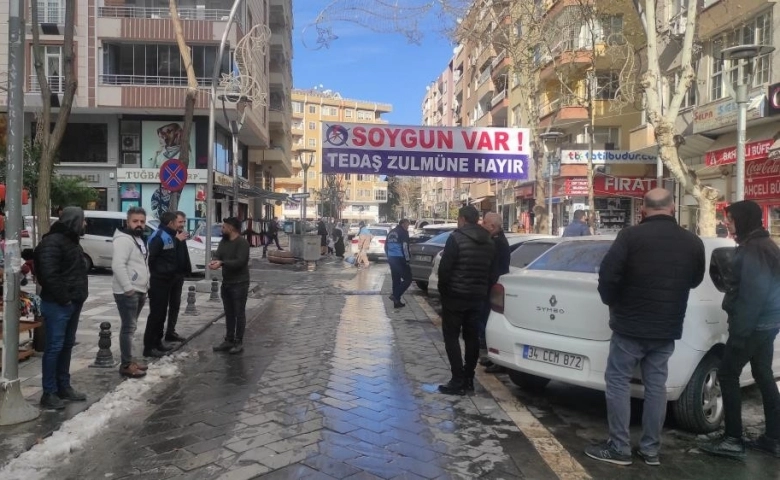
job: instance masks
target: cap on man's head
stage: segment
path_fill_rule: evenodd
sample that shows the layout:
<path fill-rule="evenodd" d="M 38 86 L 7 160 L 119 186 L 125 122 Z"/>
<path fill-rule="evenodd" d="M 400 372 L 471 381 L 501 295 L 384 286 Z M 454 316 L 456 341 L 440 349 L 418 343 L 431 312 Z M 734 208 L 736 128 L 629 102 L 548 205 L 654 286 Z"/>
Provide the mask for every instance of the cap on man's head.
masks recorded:
<path fill-rule="evenodd" d="M 242 231 L 241 230 L 241 223 L 239 219 L 235 217 L 228 217 L 223 220 L 223 223 L 228 225 L 235 229 L 238 232 Z"/>
<path fill-rule="evenodd" d="M 473 206 L 469 205 L 470 206 L 465 206 L 459 209 L 459 217 L 462 217 L 467 223 L 472 224 L 476 224 L 479 220 L 480 215 L 478 210 Z"/>

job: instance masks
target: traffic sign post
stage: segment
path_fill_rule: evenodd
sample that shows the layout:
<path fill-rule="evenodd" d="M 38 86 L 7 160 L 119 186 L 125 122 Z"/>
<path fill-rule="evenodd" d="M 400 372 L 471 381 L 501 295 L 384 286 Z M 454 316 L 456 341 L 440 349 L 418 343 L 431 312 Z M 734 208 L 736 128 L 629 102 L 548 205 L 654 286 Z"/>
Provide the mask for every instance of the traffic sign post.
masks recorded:
<path fill-rule="evenodd" d="M 172 192 L 181 192 L 187 183 L 188 173 L 186 165 L 178 159 L 170 159 L 162 164 L 159 175 L 161 186 Z"/>

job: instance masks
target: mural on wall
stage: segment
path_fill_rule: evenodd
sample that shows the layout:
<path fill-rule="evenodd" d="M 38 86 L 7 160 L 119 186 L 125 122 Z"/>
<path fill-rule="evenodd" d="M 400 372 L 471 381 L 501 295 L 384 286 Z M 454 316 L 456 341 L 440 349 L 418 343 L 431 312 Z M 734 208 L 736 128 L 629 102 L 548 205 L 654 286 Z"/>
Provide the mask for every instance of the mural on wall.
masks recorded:
<path fill-rule="evenodd" d="M 159 169 L 166 160 L 173 159 L 179 159 L 183 129 L 181 122 L 152 121 L 144 121 L 142 124 L 142 168 L 148 168 Z M 195 135 L 193 131 L 190 137 L 190 157 L 187 167 L 194 168 L 195 148 Z"/>
<path fill-rule="evenodd" d="M 120 184 L 120 198 L 124 200 L 141 199 L 141 189 L 140 184 L 133 183 Z"/>
<path fill-rule="evenodd" d="M 163 188 L 158 184 L 142 184 L 141 206 L 146 210 L 149 217 L 159 219 L 162 214 L 168 210 L 170 204 L 171 192 Z M 197 218 L 198 210 L 197 202 L 195 201 L 196 195 L 196 190 L 200 185 L 189 184 L 181 191 L 178 207 L 188 218 Z M 205 206 L 202 211 L 205 212 Z"/>

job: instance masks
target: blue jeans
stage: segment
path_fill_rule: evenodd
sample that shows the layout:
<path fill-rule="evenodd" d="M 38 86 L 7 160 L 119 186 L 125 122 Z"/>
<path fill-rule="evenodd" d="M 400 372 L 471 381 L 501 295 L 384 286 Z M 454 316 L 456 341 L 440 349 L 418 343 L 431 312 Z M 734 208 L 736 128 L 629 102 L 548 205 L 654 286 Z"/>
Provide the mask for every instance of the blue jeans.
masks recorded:
<path fill-rule="evenodd" d="M 630 382 L 638 364 L 641 369 L 642 380 L 644 387 L 644 399 L 642 423 L 643 430 L 639 447 L 641 452 L 648 455 L 658 455 L 660 446 L 660 437 L 665 417 L 667 400 L 666 395 L 666 383 L 668 375 L 668 360 L 674 351 L 675 345 L 674 340 L 653 340 L 626 336 L 613 332 L 610 347 L 605 375 L 609 430 L 609 438 L 614 448 L 623 454 L 630 455 L 631 451 L 629 428 L 630 418 Z"/>
<path fill-rule="evenodd" d="M 410 266 L 404 257 L 388 257 L 387 259 L 390 267 L 392 280 L 392 294 L 396 301 L 400 301 L 401 297 L 409 287 L 412 281 L 412 275 Z"/>
<path fill-rule="evenodd" d="M 42 361 L 42 385 L 44 393 L 55 393 L 70 386 L 70 366 L 72 350 L 74 345 L 78 323 L 83 303 L 71 303 L 64 306 L 54 302 L 42 301 L 41 308 L 45 323 L 45 335 L 46 343 Z"/>
<path fill-rule="evenodd" d="M 133 336 L 136 331 L 138 318 L 146 302 L 146 294 L 141 292 L 136 292 L 131 296 L 123 294 L 113 294 L 119 311 L 121 322 L 119 341 L 121 361 L 123 366 L 131 363 L 133 358 L 132 351 Z"/>

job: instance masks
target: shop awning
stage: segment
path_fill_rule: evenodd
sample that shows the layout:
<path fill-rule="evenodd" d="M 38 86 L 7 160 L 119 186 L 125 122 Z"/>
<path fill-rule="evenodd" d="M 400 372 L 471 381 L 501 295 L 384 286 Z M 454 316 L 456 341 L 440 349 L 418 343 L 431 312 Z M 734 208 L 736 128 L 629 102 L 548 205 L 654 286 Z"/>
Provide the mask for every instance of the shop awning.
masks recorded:
<path fill-rule="evenodd" d="M 712 146 L 716 139 L 706 135 L 694 134 L 684 137 L 684 143 L 680 145 L 678 149 L 679 155 L 683 160 L 700 158 L 708 151 L 712 150 Z M 638 150 L 632 151 L 632 153 L 638 153 L 650 155 L 655 155 L 659 152 L 657 145 L 651 145 Z"/>

